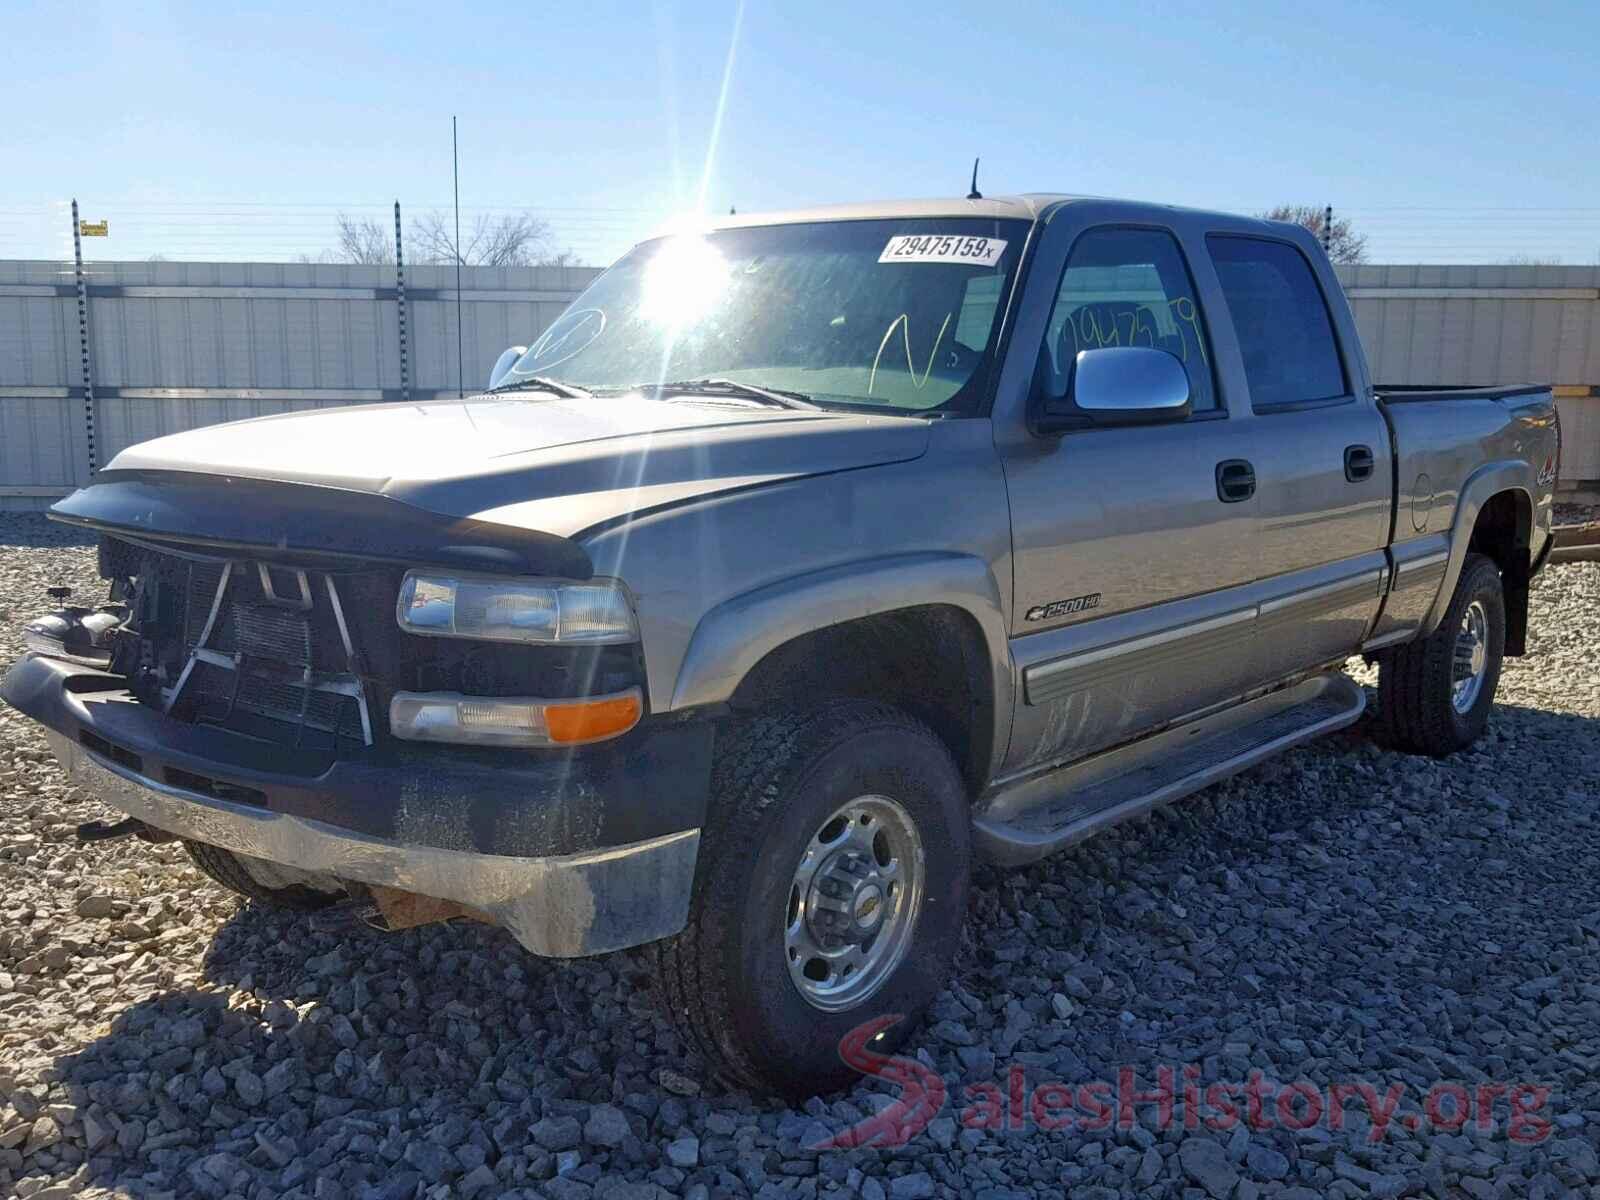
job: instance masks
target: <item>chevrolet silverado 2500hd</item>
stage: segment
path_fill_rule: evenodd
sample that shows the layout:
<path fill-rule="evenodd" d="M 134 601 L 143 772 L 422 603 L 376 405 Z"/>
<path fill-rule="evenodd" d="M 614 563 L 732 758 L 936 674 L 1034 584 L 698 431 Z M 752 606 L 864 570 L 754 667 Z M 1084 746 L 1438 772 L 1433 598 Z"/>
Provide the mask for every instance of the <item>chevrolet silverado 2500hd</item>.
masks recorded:
<path fill-rule="evenodd" d="M 1477 739 L 1488 719 L 1503 655 L 1524 652 L 1529 582 L 1548 554 L 1560 436 L 1550 391 L 1536 387 L 1412 390 L 1373 386 L 1342 291 L 1315 240 L 1292 225 L 1151 205 L 1050 195 L 847 207 L 729 221 L 639 244 L 531 344 L 503 355 L 486 392 L 463 400 L 308 411 L 181 433 L 129 448 L 52 515 L 98 532 L 109 601 L 41 617 L 3 697 L 43 726 L 71 778 L 129 816 L 114 831 L 185 840 L 199 868 L 254 900 L 305 906 L 424 898 L 499 921 L 533 954 L 574 957 L 652 942 L 666 1009 L 714 1072 L 751 1086 L 807 1094 L 843 1081 L 840 1038 L 871 1019 L 920 1013 L 943 985 L 962 932 L 973 860 L 1021 865 L 1361 716 L 1365 694 L 1339 670 L 1352 654 L 1380 663 L 1378 732 L 1399 749 L 1443 756 Z M 887 1051 L 912 1025 L 905 1020 L 873 1044 Z"/>

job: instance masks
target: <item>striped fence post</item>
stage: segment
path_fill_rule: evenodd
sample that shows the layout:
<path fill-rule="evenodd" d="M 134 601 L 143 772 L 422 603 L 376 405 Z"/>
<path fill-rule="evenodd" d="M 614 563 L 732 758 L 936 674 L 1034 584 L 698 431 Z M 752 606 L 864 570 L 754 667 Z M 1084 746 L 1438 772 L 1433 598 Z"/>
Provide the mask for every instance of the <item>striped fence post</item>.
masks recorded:
<path fill-rule="evenodd" d="M 97 468 L 95 402 L 91 361 L 91 349 L 87 291 L 82 255 L 80 218 L 78 201 L 74 198 L 71 203 L 71 209 L 78 321 L 80 342 L 81 369 L 84 391 L 84 424 L 86 439 L 88 473 L 91 477 Z"/>
<path fill-rule="evenodd" d="M 397 199 L 394 204 L 394 216 L 398 318 L 400 383 L 402 400 L 409 403 L 409 381 L 406 302 L 404 275 L 401 208 Z"/>

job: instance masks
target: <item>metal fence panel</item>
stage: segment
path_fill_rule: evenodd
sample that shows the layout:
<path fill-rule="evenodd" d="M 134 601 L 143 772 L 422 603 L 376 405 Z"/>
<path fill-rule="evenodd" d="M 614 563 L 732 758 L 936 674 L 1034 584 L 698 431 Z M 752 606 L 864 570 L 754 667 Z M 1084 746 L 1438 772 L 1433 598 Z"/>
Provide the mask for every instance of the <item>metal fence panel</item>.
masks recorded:
<path fill-rule="evenodd" d="M 1395 384 L 1491 384 L 1533 382 L 1555 386 L 1564 430 L 1563 482 L 1593 486 L 1600 478 L 1600 267 L 1513 264 L 1441 266 L 1413 265 L 1340 267 L 1340 271 L 1376 381 Z"/>
<path fill-rule="evenodd" d="M 57 495 L 82 477 L 85 465 L 77 433 L 81 406 L 70 402 L 65 388 L 32 388 L 13 392 L 9 389 L 0 390 L 0 479 L 18 481 L 17 490 L 28 500 Z M 32 508 L 37 506 L 31 503 L 19 507 Z"/>
<path fill-rule="evenodd" d="M 122 448 L 148 438 L 225 421 L 301 409 L 398 399 L 402 388 L 399 308 L 393 267 L 306 263 L 111 262 L 87 264 L 90 340 L 96 399 L 96 459 L 102 466 Z M 90 476 L 74 272 L 70 262 L 0 261 L 0 508 L 40 508 Z M 508 345 L 530 342 L 598 272 L 590 268 L 463 268 L 461 315 L 466 365 L 460 376 L 468 391 L 481 387 L 493 362 Z M 413 397 L 454 394 L 457 384 L 455 269 L 422 267 L 408 269 L 408 347 Z"/>
<path fill-rule="evenodd" d="M 1564 483 L 1588 482 L 1591 491 L 1595 480 L 1600 480 L 1600 399 L 1563 398 L 1557 400 L 1562 426 L 1562 478 Z"/>
<path fill-rule="evenodd" d="M 52 296 L 28 295 L 7 296 L 0 292 L 0 386 L 41 385 L 65 385 L 69 344 L 76 349 L 75 319 L 70 303 Z"/>
<path fill-rule="evenodd" d="M 97 415 L 96 461 L 103 466 L 119 449 L 147 438 L 240 417 L 400 398 L 400 318 L 393 267 L 311 263 L 129 262 L 86 266 Z M 1557 387 L 1565 428 L 1564 479 L 1600 481 L 1600 268 L 1532 265 L 1421 265 L 1340 267 L 1374 377 L 1382 383 L 1549 383 Z M 69 262 L 0 260 L 0 507 L 37 507 L 88 479 L 88 454 L 73 269 Z M 479 389 L 504 348 L 532 341 L 599 272 L 573 267 L 463 268 L 459 337 L 466 365 L 458 371 L 456 273 L 448 266 L 407 266 L 409 393 L 418 400 Z"/>
<path fill-rule="evenodd" d="M 1487 384 L 1530 380 L 1568 387 L 1600 385 L 1600 268 L 1551 266 L 1363 266 L 1339 268 L 1376 379 L 1385 383 Z"/>

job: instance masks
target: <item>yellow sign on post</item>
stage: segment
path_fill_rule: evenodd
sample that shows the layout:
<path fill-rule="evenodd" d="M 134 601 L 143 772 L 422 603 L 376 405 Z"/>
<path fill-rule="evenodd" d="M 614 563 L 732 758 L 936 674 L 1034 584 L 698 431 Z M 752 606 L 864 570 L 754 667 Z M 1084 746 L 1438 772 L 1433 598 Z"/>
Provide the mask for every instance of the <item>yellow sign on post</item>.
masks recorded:
<path fill-rule="evenodd" d="M 108 221 L 93 222 L 81 219 L 79 232 L 82 237 L 108 237 Z"/>

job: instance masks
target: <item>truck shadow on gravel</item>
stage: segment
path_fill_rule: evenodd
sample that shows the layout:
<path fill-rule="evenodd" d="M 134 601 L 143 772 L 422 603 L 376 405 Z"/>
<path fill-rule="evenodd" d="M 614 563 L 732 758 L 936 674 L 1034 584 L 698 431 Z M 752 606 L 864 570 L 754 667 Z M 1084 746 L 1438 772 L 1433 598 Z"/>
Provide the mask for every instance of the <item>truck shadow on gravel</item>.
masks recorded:
<path fill-rule="evenodd" d="M 482 1165 L 507 1172 L 473 1179 L 490 1196 L 555 1175 L 555 1153 L 581 1144 L 555 1135 L 548 1150 L 530 1139 L 529 1127 L 545 1116 L 589 1116 L 591 1104 L 635 1093 L 631 1126 L 605 1133 L 582 1157 L 627 1169 L 657 1165 L 660 1151 L 645 1152 L 646 1121 L 660 1112 L 659 1064 L 639 1056 L 638 1045 L 654 1037 L 654 1009 L 638 965 L 623 954 L 573 964 L 534 960 L 502 931 L 464 922 L 387 935 L 358 925 L 327 930 L 309 918 L 244 906 L 219 929 L 204 959 L 205 986 L 159 994 L 114 1016 L 111 1033 L 58 1063 L 54 1076 L 79 1087 L 105 1112 L 106 1141 L 91 1156 L 87 1182 L 140 1195 L 167 1191 L 221 1197 L 271 1177 L 270 1196 L 301 1187 L 308 1196 L 409 1195 L 450 1180 L 457 1188 Z M 674 1127 L 688 1118 L 667 1108 Z"/>
<path fill-rule="evenodd" d="M 465 922 L 388 934 L 243 906 L 217 930 L 203 963 L 203 985 L 170 991 L 113 1014 L 110 1033 L 56 1063 L 54 1074 L 80 1095 L 89 1183 L 139 1196 L 200 1195 L 412 1196 L 444 1182 L 466 1197 L 526 1188 L 580 1200 L 591 1193 L 545 1182 L 558 1170 L 599 1197 L 626 1181 L 679 1194 L 698 1182 L 748 1194 L 789 1174 L 904 1175 L 908 1159 L 950 1188 L 1134 1185 L 1137 1169 L 1173 1183 L 1185 1178 L 1175 1148 L 1186 1137 L 1209 1137 L 1229 1146 L 1228 1171 L 1326 1192 L 1341 1164 L 1425 1184 L 1437 1174 L 1584 1184 L 1587 1166 L 1561 1165 L 1551 1147 L 1583 1130 L 1585 1111 L 1600 1110 L 1600 1035 L 1591 983 L 1600 973 L 1600 908 L 1590 869 L 1600 849 L 1600 721 L 1513 705 L 1499 708 L 1481 745 L 1444 762 L 1397 755 L 1372 744 L 1364 727 L 1317 743 L 1021 872 L 980 871 L 957 974 L 908 1048 L 950 1083 L 943 1119 L 906 1146 L 814 1154 L 804 1148 L 882 1106 L 884 1088 L 872 1082 L 797 1110 L 717 1089 L 657 1015 L 643 955 L 561 963 L 532 959 L 505 932 Z M 1512 1146 L 1503 1130 L 1484 1136 L 1394 1127 L 1375 1145 L 1360 1112 L 1344 1128 L 1183 1131 L 1142 1115 L 1138 1130 L 1087 1126 L 1000 1134 L 964 1128 L 973 1090 L 1019 1066 L 1028 1082 L 1084 1082 L 1198 1063 L 1201 1087 L 1260 1071 L 1279 1081 L 1403 1083 L 1401 1113 L 1416 1112 L 1430 1083 L 1447 1079 L 1548 1085 L 1549 1142 Z M 66 1179 L 79 1164 L 63 1158 L 50 1173 Z M 1029 1139 L 997 1155 L 996 1138 Z"/>

